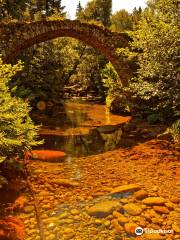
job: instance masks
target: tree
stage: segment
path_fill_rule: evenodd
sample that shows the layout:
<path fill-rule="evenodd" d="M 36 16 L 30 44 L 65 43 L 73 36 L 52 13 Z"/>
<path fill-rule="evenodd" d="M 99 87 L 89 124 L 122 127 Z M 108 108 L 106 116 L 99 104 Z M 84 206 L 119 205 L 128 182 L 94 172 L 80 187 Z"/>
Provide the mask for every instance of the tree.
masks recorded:
<path fill-rule="evenodd" d="M 80 18 L 81 14 L 83 10 L 83 8 L 80 1 L 79 2 L 77 6 L 76 13 L 76 17 L 77 19 Z"/>
<path fill-rule="evenodd" d="M 140 6 L 137 10 L 136 6 L 133 10 L 132 15 L 133 26 L 136 27 L 136 26 L 140 20 L 141 19 L 142 9 Z"/>
<path fill-rule="evenodd" d="M 177 2 L 170 0 L 149 0 L 147 9 L 144 12 L 135 32 L 131 33 L 134 40 L 133 45 L 134 49 L 139 50 L 138 59 L 139 68 L 138 73 L 138 77 L 132 85 L 133 92 L 135 93 L 134 98 L 142 102 L 143 101 L 147 111 L 162 113 L 165 118 L 174 116 L 179 114 L 178 111 L 180 101 L 179 92 L 179 69 L 178 65 L 179 59 L 178 46 L 179 38 L 178 19 L 179 21 Z"/>
<path fill-rule="evenodd" d="M 123 9 L 123 10 L 118 11 L 114 14 L 112 15 L 111 20 L 111 29 L 114 31 L 119 31 L 119 32 L 127 30 L 132 30 L 133 26 L 132 18 L 131 16 L 127 11 Z"/>
<path fill-rule="evenodd" d="M 49 16 L 56 13 L 57 14 L 61 16 L 65 16 L 67 14 L 64 11 L 65 6 L 62 6 L 61 0 L 46 0 L 45 3 L 45 5 L 46 15 Z"/>
<path fill-rule="evenodd" d="M 20 1 L 14 0 L 2 0 L 0 3 L 1 10 L 0 11 L 0 18 L 3 19 L 5 17 L 10 17 L 14 19 L 15 18 L 21 20 L 23 15 L 23 13 L 27 7 L 30 2 L 30 0 L 18 0 Z"/>
<path fill-rule="evenodd" d="M 99 12 L 99 19 L 103 24 L 103 25 L 108 27 L 108 25 L 109 27 L 111 23 L 110 18 L 111 20 L 112 8 L 112 0 L 96 0 L 97 4 L 97 8 Z"/>
<path fill-rule="evenodd" d="M 84 19 L 89 21 L 91 20 L 95 20 L 101 22 L 104 26 L 109 27 L 110 25 L 110 20 L 112 12 L 112 0 L 93 0 L 89 2 L 88 2 L 86 7 L 85 8 L 82 12 L 80 16 L 82 16 L 79 18 Z"/>

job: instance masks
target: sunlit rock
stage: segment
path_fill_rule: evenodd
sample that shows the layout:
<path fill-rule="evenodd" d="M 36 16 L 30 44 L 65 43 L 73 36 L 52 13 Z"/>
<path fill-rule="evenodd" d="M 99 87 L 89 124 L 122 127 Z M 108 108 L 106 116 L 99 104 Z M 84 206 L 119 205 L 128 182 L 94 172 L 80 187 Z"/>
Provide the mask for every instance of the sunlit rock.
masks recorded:
<path fill-rule="evenodd" d="M 106 217 L 112 213 L 113 211 L 114 210 L 120 207 L 121 206 L 119 202 L 117 201 L 106 201 L 104 202 L 98 203 L 88 209 L 88 213 L 90 216 L 94 216 L 100 218 Z"/>
<path fill-rule="evenodd" d="M 65 152 L 52 150 L 33 150 L 30 152 L 26 152 L 25 155 L 26 158 L 30 158 L 39 160 L 44 161 L 50 161 L 55 162 L 61 160 L 62 160 L 67 156 Z"/>
<path fill-rule="evenodd" d="M 142 202 L 147 205 L 165 205 L 163 204 L 167 201 L 163 198 L 161 197 L 147 197 L 149 198 L 145 198 Z"/>
<path fill-rule="evenodd" d="M 125 185 L 114 188 L 111 192 L 111 194 L 119 193 L 132 192 L 142 189 L 141 188 L 138 184 L 127 184 L 129 185 Z"/>
<path fill-rule="evenodd" d="M 132 223 L 126 223 L 124 226 L 124 230 L 125 228 L 126 233 L 135 235 L 135 229 L 139 226 L 135 223 L 131 222 Z"/>
<path fill-rule="evenodd" d="M 169 212 L 168 208 L 161 206 L 154 206 L 153 208 L 157 213 L 164 214 L 168 214 Z"/>
<path fill-rule="evenodd" d="M 142 211 L 142 208 L 136 204 L 132 203 L 131 203 L 124 205 L 123 208 L 129 215 L 136 216 L 140 215 Z"/>
<path fill-rule="evenodd" d="M 141 200 L 147 197 L 148 197 L 148 193 L 144 190 L 142 190 L 144 189 L 140 190 L 136 192 L 135 192 L 133 196 L 138 200 Z"/>
<path fill-rule="evenodd" d="M 56 179 L 51 181 L 53 182 L 51 183 L 59 185 L 66 187 L 75 187 L 79 186 L 79 183 L 74 181 L 72 181 L 68 179 Z"/>

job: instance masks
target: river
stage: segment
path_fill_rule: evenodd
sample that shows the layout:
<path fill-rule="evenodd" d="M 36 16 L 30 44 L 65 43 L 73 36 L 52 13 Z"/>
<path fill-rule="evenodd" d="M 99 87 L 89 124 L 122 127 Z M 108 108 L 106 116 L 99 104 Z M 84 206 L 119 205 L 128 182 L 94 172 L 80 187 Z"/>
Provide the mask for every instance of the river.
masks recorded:
<path fill-rule="evenodd" d="M 178 200 L 177 196 L 179 186 L 174 172 L 177 168 L 178 154 L 167 149 L 166 143 L 156 140 L 154 136 L 161 130 L 161 126 L 151 126 L 143 122 L 130 124 L 131 117 L 120 116 L 109 113 L 104 105 L 88 103 L 67 102 L 64 108 L 56 113 L 50 113 L 49 118 L 43 114 L 38 114 L 38 123 L 42 124 L 40 134 L 45 141 L 39 149 L 64 151 L 67 155 L 63 160 L 54 162 L 48 161 L 31 160 L 28 165 L 30 175 L 29 180 L 31 189 L 25 188 L 21 193 L 27 200 L 26 206 L 17 214 L 24 222 L 26 233 L 26 240 L 106 240 L 139 239 L 135 233 L 136 227 L 155 229 L 171 229 L 175 232 L 165 235 L 144 233 L 142 239 L 178 239 L 179 229 Z"/>

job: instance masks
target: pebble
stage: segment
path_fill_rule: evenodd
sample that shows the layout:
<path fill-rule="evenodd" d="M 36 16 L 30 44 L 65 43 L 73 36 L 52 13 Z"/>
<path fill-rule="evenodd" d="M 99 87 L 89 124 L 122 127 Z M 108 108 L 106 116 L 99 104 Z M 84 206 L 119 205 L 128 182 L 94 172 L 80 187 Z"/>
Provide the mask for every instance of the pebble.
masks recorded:
<path fill-rule="evenodd" d="M 176 224 L 172 224 L 172 228 L 176 233 L 180 233 L 180 227 L 175 223 Z"/>
<path fill-rule="evenodd" d="M 148 193 L 144 190 L 140 190 L 136 192 L 135 192 L 133 196 L 138 200 L 141 200 L 148 197 Z"/>
<path fill-rule="evenodd" d="M 111 222 L 111 224 L 116 233 L 117 234 L 121 234 L 123 230 L 123 229 L 119 224 L 117 219 L 113 219 Z"/>
<path fill-rule="evenodd" d="M 137 184 L 127 184 L 129 185 L 125 185 L 114 188 L 111 192 L 111 194 L 120 193 L 131 192 L 135 191 L 140 190 L 141 187 Z"/>
<path fill-rule="evenodd" d="M 104 222 L 104 225 L 107 227 L 109 227 L 111 224 L 112 223 L 108 220 Z"/>
<path fill-rule="evenodd" d="M 143 234 L 143 239 L 146 240 L 164 240 L 167 238 L 164 236 L 162 236 L 156 233 L 146 234 L 147 233 Z"/>
<path fill-rule="evenodd" d="M 60 219 L 65 219 L 70 216 L 69 215 L 67 212 L 66 212 L 62 213 L 57 217 Z"/>
<path fill-rule="evenodd" d="M 149 206 L 154 205 L 165 205 L 163 204 L 167 201 L 163 198 L 161 197 L 150 197 L 143 199 L 142 202 L 147 205 L 151 205 Z"/>
<path fill-rule="evenodd" d="M 129 215 L 136 216 L 140 215 L 142 211 L 142 209 L 139 205 L 132 203 L 131 203 L 124 205 L 123 208 Z"/>
<path fill-rule="evenodd" d="M 70 233 L 64 236 L 63 237 L 64 240 L 67 240 L 74 239 L 75 235 L 75 233 Z"/>
<path fill-rule="evenodd" d="M 157 213 L 164 214 L 168 214 L 169 212 L 169 211 L 166 207 L 160 206 L 153 206 L 153 208 Z"/>
<path fill-rule="evenodd" d="M 124 226 L 124 230 L 125 228 L 126 233 L 135 235 L 135 229 L 139 226 L 137 224 L 132 222 L 133 223 L 126 223 Z"/>
<path fill-rule="evenodd" d="M 35 206 L 32 205 L 24 207 L 24 212 L 26 213 L 30 213 L 34 211 L 34 207 Z"/>
<path fill-rule="evenodd" d="M 50 240 L 56 240 L 56 236 L 53 234 L 49 234 L 51 235 L 48 235 L 47 239 Z"/>
<path fill-rule="evenodd" d="M 80 213 L 77 209 L 73 209 L 69 212 L 73 215 L 79 215 Z"/>

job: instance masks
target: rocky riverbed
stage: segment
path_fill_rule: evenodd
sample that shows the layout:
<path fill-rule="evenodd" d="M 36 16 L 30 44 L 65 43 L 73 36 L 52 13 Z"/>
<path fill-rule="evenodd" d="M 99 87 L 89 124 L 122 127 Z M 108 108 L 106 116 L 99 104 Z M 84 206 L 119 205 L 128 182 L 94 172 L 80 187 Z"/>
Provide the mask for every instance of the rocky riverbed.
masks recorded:
<path fill-rule="evenodd" d="M 67 239 L 82 240 L 99 239 L 97 240 L 126 239 L 163 239 L 167 240 L 180 238 L 180 234 L 179 221 L 180 223 L 179 176 L 175 173 L 179 167 L 178 158 L 178 153 L 169 151 L 163 141 L 151 140 L 133 147 L 127 148 L 123 148 L 92 156 L 70 159 L 74 163 L 70 166 L 66 163 L 54 163 L 31 162 L 30 166 L 32 174 L 31 181 L 35 194 L 39 204 L 40 216 L 42 220 L 45 239 L 50 240 L 63 240 Z M 26 240 L 40 239 L 38 231 L 37 222 L 32 196 L 27 193 L 28 203 L 20 217 L 23 219 L 26 229 Z M 146 233 L 139 237 L 135 236 L 135 228 L 139 226 L 145 228 L 156 230 L 171 230 L 170 233 L 164 234 L 150 233 Z M 78 167 L 79 174 L 77 177 L 77 168 Z"/>
<path fill-rule="evenodd" d="M 27 162 L 29 178 L 22 182 L 13 178 L 12 187 L 9 183 L 9 189 L 14 189 L 20 193 L 14 196 L 14 202 L 9 208 L 5 215 L 15 215 L 19 220 L 12 218 L 6 219 L 3 224 L 8 222 L 12 229 L 16 229 L 19 238 L 15 240 L 24 240 L 23 235 L 22 221 L 25 227 L 25 240 L 127 240 L 139 239 L 152 240 L 171 240 L 180 239 L 180 157 L 178 144 L 174 144 L 170 135 L 160 135 L 167 127 L 162 125 L 151 125 L 143 121 L 132 121 L 130 117 L 123 117 L 106 113 L 103 105 L 82 105 L 72 103 L 66 108 L 67 115 L 63 112 L 61 117 L 54 119 L 50 118 L 52 125 L 45 126 L 41 129 L 41 133 L 46 135 L 48 139 L 53 140 L 52 147 L 47 141 L 43 149 L 68 151 L 66 157 L 63 161 L 40 161 L 36 159 Z M 135 234 L 135 229 L 140 226 L 145 232 L 141 235 Z M 5 204 L 9 201 L 0 196 Z M 7 233 L 1 233 L 0 227 L 0 238 Z M 63 119 L 63 126 L 58 126 Z M 80 142 L 84 147 L 79 147 Z M 93 130 L 97 134 L 91 134 Z M 57 137 L 51 139 L 52 135 Z M 68 141 L 64 141 L 69 136 Z"/>

